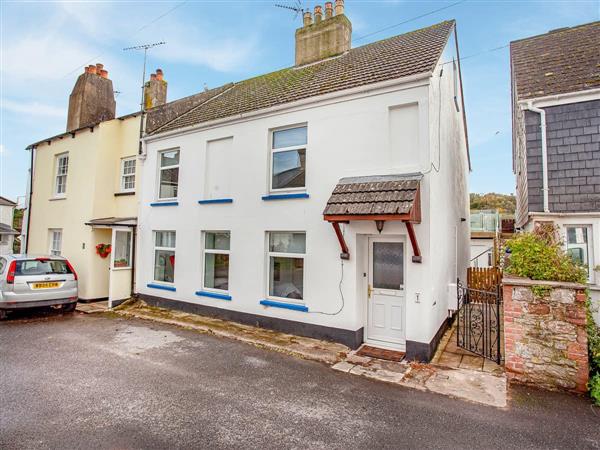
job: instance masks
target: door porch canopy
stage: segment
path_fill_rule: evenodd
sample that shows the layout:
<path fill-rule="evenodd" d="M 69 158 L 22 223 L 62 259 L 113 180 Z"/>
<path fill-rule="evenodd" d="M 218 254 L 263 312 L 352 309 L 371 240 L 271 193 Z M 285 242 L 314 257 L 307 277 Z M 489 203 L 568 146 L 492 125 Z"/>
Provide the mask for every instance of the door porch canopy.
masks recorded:
<path fill-rule="evenodd" d="M 412 262 L 420 263 L 422 259 L 413 224 L 421 222 L 420 183 L 423 177 L 421 173 L 392 175 L 341 178 L 332 193 L 323 212 L 324 220 L 330 222 L 334 229 L 342 250 L 341 259 L 349 259 L 349 250 L 340 229 L 339 223 L 361 220 L 371 220 L 375 221 L 378 231 L 382 231 L 386 221 L 403 221 L 406 225 L 413 251 Z"/>
<path fill-rule="evenodd" d="M 108 217 L 106 218 L 102 218 L 92 219 L 85 223 L 85 225 L 91 226 L 94 228 L 103 228 L 124 227 L 128 227 L 133 228 L 137 226 L 137 217 Z"/>

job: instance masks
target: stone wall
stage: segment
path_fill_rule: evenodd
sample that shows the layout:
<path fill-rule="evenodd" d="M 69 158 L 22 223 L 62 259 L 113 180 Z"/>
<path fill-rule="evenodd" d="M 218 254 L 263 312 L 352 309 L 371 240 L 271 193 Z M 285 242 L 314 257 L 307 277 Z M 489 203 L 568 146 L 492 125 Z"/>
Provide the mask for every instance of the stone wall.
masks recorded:
<path fill-rule="evenodd" d="M 585 286 L 573 283 L 559 283 L 509 278 L 504 278 L 503 283 L 505 353 L 505 363 L 507 376 L 510 381 L 522 383 L 553 390 L 559 389 L 585 393 L 589 374 L 586 323 Z M 544 286 L 544 294 L 538 297 L 531 288 L 535 286 Z"/>

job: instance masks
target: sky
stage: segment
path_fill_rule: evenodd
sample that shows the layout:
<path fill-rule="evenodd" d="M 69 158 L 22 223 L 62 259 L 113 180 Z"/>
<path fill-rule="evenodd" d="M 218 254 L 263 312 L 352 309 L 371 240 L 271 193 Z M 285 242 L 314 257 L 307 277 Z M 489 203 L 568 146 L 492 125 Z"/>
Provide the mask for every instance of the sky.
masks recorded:
<path fill-rule="evenodd" d="M 274 4 L 293 4 L 295 0 L 249 1 L 73 1 L 69 2 L 0 0 L 0 195 L 16 200 L 25 195 L 29 157 L 26 145 L 65 131 L 69 95 L 84 65 L 100 62 L 105 65 L 116 91 L 117 116 L 139 110 L 143 56 L 140 51 L 122 51 L 126 47 L 162 41 L 167 43 L 149 51 L 148 70 L 162 68 L 168 83 L 168 99 L 173 100 L 199 92 L 206 86 L 213 87 L 294 65 L 294 32 L 301 24 L 301 17 Z M 453 18 L 457 24 L 472 165 L 470 192 L 513 193 L 515 184 L 512 172 L 509 51 L 507 46 L 510 41 L 600 19 L 600 0 L 579 1 L 476 1 L 346 0 L 346 13 L 353 25 L 352 42 L 355 47 Z M 312 9 L 325 1 L 301 0 L 303 5 Z"/>

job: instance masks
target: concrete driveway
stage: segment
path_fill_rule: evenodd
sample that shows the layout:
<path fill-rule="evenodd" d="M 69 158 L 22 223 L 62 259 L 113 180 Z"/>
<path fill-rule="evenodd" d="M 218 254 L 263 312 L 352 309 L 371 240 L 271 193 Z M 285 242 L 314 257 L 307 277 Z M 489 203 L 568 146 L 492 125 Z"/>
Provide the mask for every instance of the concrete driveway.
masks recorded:
<path fill-rule="evenodd" d="M 600 448 L 600 410 L 591 407 L 587 400 L 570 396 L 522 389 L 512 389 L 510 407 L 504 410 L 472 404 L 437 395 L 385 384 L 333 371 L 323 365 L 264 350 L 240 343 L 150 322 L 105 316 L 52 314 L 19 316 L 0 324 L 0 448 L 245 448 Z"/>

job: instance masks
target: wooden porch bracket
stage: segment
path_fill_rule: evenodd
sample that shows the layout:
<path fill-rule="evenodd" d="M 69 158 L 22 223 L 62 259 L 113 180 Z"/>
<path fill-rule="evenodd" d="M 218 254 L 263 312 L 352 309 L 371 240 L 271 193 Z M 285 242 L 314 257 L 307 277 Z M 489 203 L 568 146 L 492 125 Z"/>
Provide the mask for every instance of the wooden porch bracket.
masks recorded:
<path fill-rule="evenodd" d="M 349 260 L 349 250 L 342 233 L 339 224 L 339 222 L 331 222 L 339 242 L 342 251 L 340 254 L 340 258 L 342 259 Z"/>
<path fill-rule="evenodd" d="M 405 223 L 409 236 L 413 250 L 412 262 L 417 263 L 422 263 L 422 258 L 420 250 L 412 222 L 405 222 Z"/>

